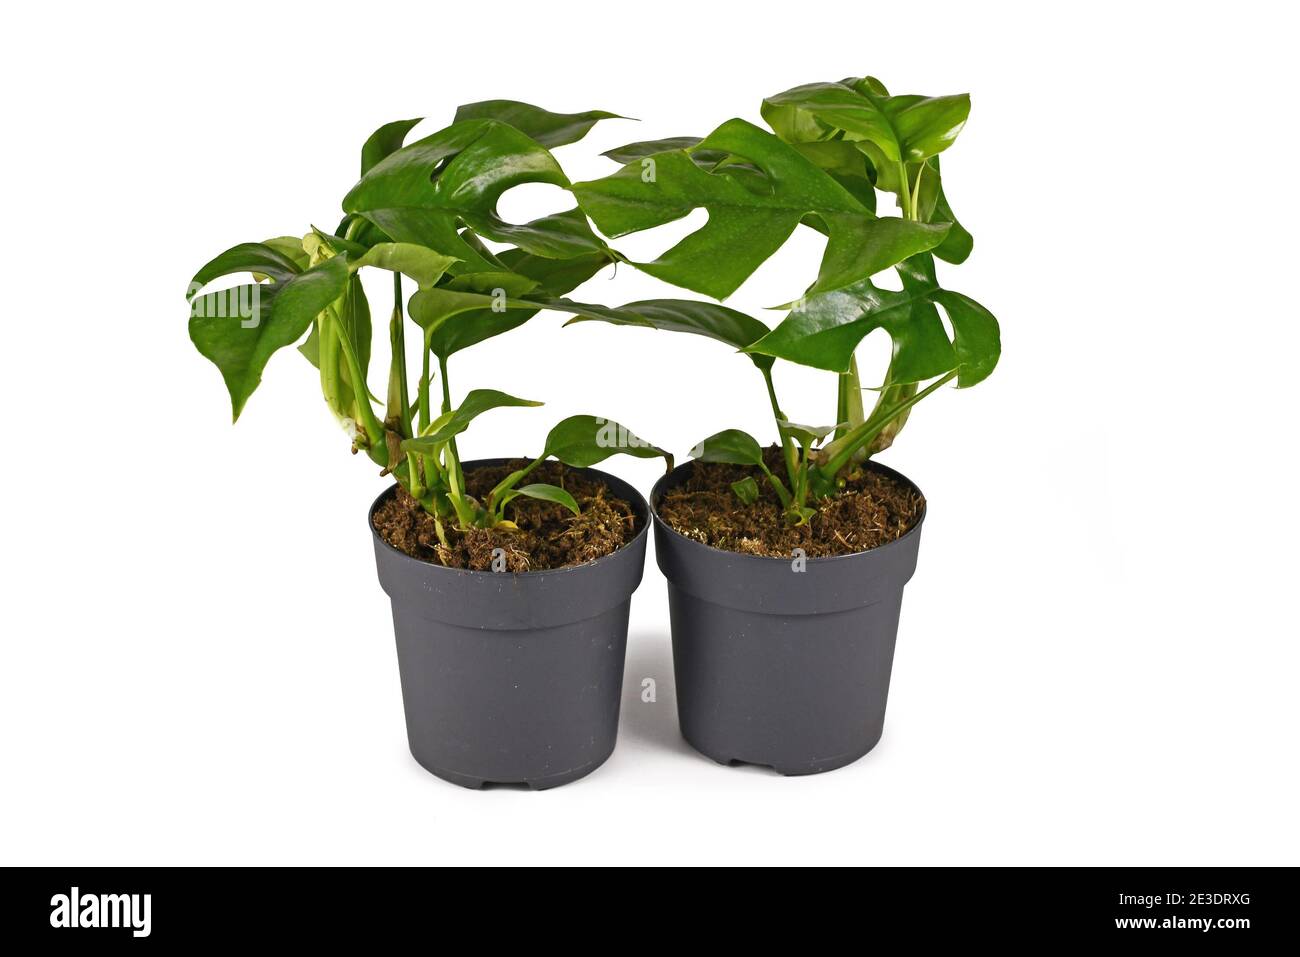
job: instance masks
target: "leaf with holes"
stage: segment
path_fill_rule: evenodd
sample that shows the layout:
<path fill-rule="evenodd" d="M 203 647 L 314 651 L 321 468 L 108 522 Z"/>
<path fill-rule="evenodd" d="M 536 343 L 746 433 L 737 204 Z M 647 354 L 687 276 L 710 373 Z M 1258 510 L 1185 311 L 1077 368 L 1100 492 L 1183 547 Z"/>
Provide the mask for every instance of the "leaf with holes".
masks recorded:
<path fill-rule="evenodd" d="M 968 297 L 942 289 L 936 280 L 932 258 L 924 254 L 899 266 L 905 289 L 900 291 L 884 290 L 865 280 L 848 288 L 812 297 L 797 305 L 770 334 L 752 345 L 748 350 L 839 373 L 847 370 L 858 343 L 875 329 L 884 329 L 893 341 L 892 385 L 922 381 L 958 369 L 960 386 L 974 385 L 991 373 L 1000 352 L 998 325 L 992 314 Z M 935 307 L 942 305 L 954 330 L 951 342 Z"/>
<path fill-rule="evenodd" d="M 828 236 L 824 265 L 828 282 L 846 283 L 860 277 L 845 272 L 856 259 L 864 269 L 883 269 L 897 261 L 897 229 L 886 234 L 870 210 L 825 172 L 791 146 L 742 119 L 729 120 L 694 147 L 656 154 L 628 165 L 609 177 L 573 186 L 581 208 L 607 236 L 618 237 L 678 220 L 699 207 L 709 211 L 708 222 L 651 262 L 636 264 L 640 269 L 676 285 L 721 299 L 731 294 L 782 245 L 805 216 L 816 213 L 826 224 Z M 768 187 L 762 192 L 734 176 L 702 169 L 690 153 L 710 149 L 739 158 L 756 170 Z M 910 237 L 907 253 L 930 248 L 943 238 L 924 224 L 905 224 L 900 231 Z"/>

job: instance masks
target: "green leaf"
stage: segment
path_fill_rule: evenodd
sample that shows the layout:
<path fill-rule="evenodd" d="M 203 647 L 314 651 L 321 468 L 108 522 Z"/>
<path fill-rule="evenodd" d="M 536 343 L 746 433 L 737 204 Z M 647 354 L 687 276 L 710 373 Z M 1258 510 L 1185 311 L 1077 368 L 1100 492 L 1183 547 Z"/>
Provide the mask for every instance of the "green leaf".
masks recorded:
<path fill-rule="evenodd" d="M 580 514 L 579 506 L 571 494 L 562 488 L 553 485 L 542 483 L 534 483 L 510 490 L 503 496 L 502 506 L 520 495 L 540 500 L 548 501 L 562 505 L 576 515 Z"/>
<path fill-rule="evenodd" d="M 302 237 L 298 236 L 281 236 L 265 240 L 263 244 L 271 248 L 293 262 L 299 272 L 308 268 L 310 264 L 309 257 L 303 246 Z"/>
<path fill-rule="evenodd" d="M 596 110 L 572 114 L 556 113 L 519 101 L 499 99 L 467 104 L 459 107 L 454 118 L 455 122 L 486 119 L 500 121 L 521 131 L 544 146 L 554 147 L 580 141 L 601 119 L 627 119 L 617 114 Z"/>
<path fill-rule="evenodd" d="M 729 486 L 743 504 L 751 505 L 758 501 L 760 493 L 758 484 L 753 476 L 747 476 Z"/>
<path fill-rule="evenodd" d="M 535 255 L 556 259 L 562 259 L 594 253 L 603 254 L 610 262 L 619 258 L 591 228 L 587 219 L 580 209 L 575 208 L 519 225 L 506 223 L 493 216 L 486 216 L 477 220 L 475 231 L 494 241 L 512 244 Z"/>
<path fill-rule="evenodd" d="M 537 281 L 529 277 L 508 271 L 488 271 L 482 272 L 465 273 L 450 278 L 443 284 L 442 288 L 455 291 L 474 292 L 491 296 L 494 292 L 509 297 L 520 297 L 535 290 L 539 285 Z"/>
<path fill-rule="evenodd" d="M 260 382 L 265 365 L 274 352 L 299 340 L 317 315 L 345 293 L 349 275 L 346 260 L 336 256 L 282 283 L 253 284 L 235 288 L 235 297 L 252 308 L 231 309 L 231 290 L 208 293 L 193 300 L 189 325 L 190 336 L 198 350 L 218 367 L 231 395 L 233 418 L 237 419 L 247 400 Z"/>
<path fill-rule="evenodd" d="M 344 198 L 344 212 L 362 214 L 396 241 L 420 244 L 463 261 L 465 271 L 494 269 L 494 265 L 458 234 L 462 223 L 487 236 L 507 227 L 495 213 L 498 199 L 508 188 L 525 183 L 545 183 L 568 188 L 568 179 L 546 148 L 512 126 L 493 120 L 466 120 L 395 151 L 370 169 Z M 547 236 L 542 248 L 529 248 L 534 235 L 520 228 L 515 244 L 539 255 L 549 255 L 555 248 L 554 236 Z"/>
<path fill-rule="evenodd" d="M 993 370 L 1000 356 L 1000 333 L 998 321 L 986 308 L 963 294 L 946 290 L 939 290 L 934 297 L 947 314 L 954 333 L 953 342 L 959 361 L 958 388 L 964 388 L 974 385 L 986 378 Z"/>
<path fill-rule="evenodd" d="M 975 384 L 993 369 L 1000 349 L 995 318 L 971 299 L 939 288 L 931 256 L 925 253 L 897 267 L 905 288 L 901 291 L 882 290 L 866 279 L 848 288 L 808 298 L 793 309 L 776 329 L 750 347 L 752 351 L 835 372 L 847 372 L 854 350 L 867 333 L 883 327 L 894 342 L 890 376 L 892 385 L 918 382 L 959 368 L 959 385 Z M 942 304 L 954 329 L 951 342 L 934 304 Z"/>
<path fill-rule="evenodd" d="M 439 447 L 466 429 L 474 418 L 490 410 L 503 407 L 536 407 L 544 404 L 536 401 L 521 399 L 496 390 L 471 390 L 459 407 L 441 416 L 431 424 L 431 433 L 403 441 L 401 445 L 402 451 L 429 454 L 437 451 Z"/>
<path fill-rule="evenodd" d="M 828 246 L 817 281 L 806 295 L 812 295 L 845 287 L 937 246 L 949 231 L 949 224 L 926 224 L 892 217 L 865 221 L 857 217 L 844 217 L 840 227 L 844 236 L 857 235 L 857 240 Z"/>
<path fill-rule="evenodd" d="M 834 268 L 835 281 L 844 282 L 843 269 L 859 257 L 866 267 L 889 261 L 884 252 L 868 257 L 855 251 L 865 242 L 877 245 L 874 215 L 847 190 L 791 146 L 744 120 L 734 119 L 723 124 L 695 148 L 721 151 L 743 159 L 765 177 L 770 191 L 764 194 L 728 175 L 703 169 L 684 151 L 660 153 L 644 161 L 631 163 L 610 177 L 573 186 L 581 207 L 607 236 L 621 236 L 676 220 L 701 207 L 709 212 L 709 221 L 654 261 L 635 265 L 660 279 L 721 299 L 729 295 L 781 246 L 806 214 L 815 213 L 827 223 L 828 238 L 825 262 Z M 901 230 L 928 237 L 928 226 L 908 223 Z M 943 237 L 933 236 L 930 246 Z"/>
<path fill-rule="evenodd" d="M 778 427 L 797 441 L 806 449 L 813 448 L 829 435 L 848 423 L 841 423 L 829 426 L 814 426 L 804 425 L 784 420 L 778 420 Z"/>
<path fill-rule="evenodd" d="M 768 327 L 758 320 L 744 313 L 717 304 L 691 300 L 660 299 L 636 301 L 613 309 L 601 309 L 593 308 L 581 313 L 567 323 L 598 320 L 618 325 L 646 326 L 660 330 L 697 334 L 743 349 L 769 332 Z"/>
<path fill-rule="evenodd" d="M 621 164 L 631 163 L 664 152 L 686 150 L 694 150 L 701 141 L 700 137 L 672 137 L 655 140 L 639 141 L 605 151 L 602 155 Z M 716 151 L 696 151 L 691 154 L 696 161 L 713 165 L 725 158 L 727 154 Z"/>
<path fill-rule="evenodd" d="M 943 189 L 940 173 L 939 158 L 936 156 L 927 161 L 931 169 L 926 171 L 922 180 L 922 192 L 934 191 L 933 211 L 928 218 L 933 221 L 948 222 L 951 226 L 943 241 L 933 249 L 934 256 L 953 264 L 960 264 L 968 258 L 973 248 L 973 237 L 958 221 L 949 204 Z"/>
<path fill-rule="evenodd" d="M 423 119 L 421 118 L 389 122 L 377 129 L 365 142 L 362 147 L 360 176 L 363 176 L 380 161 L 403 146 L 407 133 Z"/>
<path fill-rule="evenodd" d="M 570 467 L 590 467 L 616 454 L 625 454 L 642 458 L 664 457 L 671 471 L 673 457 L 667 452 L 643 441 L 624 427 L 613 421 L 588 415 L 576 415 L 565 419 L 554 427 L 548 435 L 544 449 L 539 458 L 553 457 Z"/>
<path fill-rule="evenodd" d="M 907 96 L 889 96 L 877 81 L 867 78 L 846 80 L 838 83 L 813 83 L 800 86 L 766 98 L 762 110 L 763 116 L 783 138 L 798 141 L 825 139 L 838 130 L 849 140 L 864 140 L 874 144 L 889 163 L 921 161 L 946 149 L 959 134 L 969 114 L 970 104 L 969 94 L 935 97 Z"/>
<path fill-rule="evenodd" d="M 282 252 L 265 243 L 242 243 L 228 249 L 200 268 L 191 281 L 187 291 L 187 299 L 192 300 L 203 287 L 217 278 L 238 273 L 248 272 L 267 276 L 279 283 L 285 283 L 301 272 L 302 268 Z"/>
<path fill-rule="evenodd" d="M 537 293 L 553 296 L 563 296 L 593 277 L 611 262 L 610 256 L 594 253 L 563 259 L 555 259 L 536 256 L 519 249 L 508 249 L 498 255 L 501 261 L 510 271 L 537 281 Z"/>
<path fill-rule="evenodd" d="M 449 320 L 461 314 L 482 310 L 487 310 L 502 314 L 512 308 L 539 308 L 535 303 L 521 302 L 513 298 L 502 288 L 499 293 L 492 294 L 435 287 L 416 291 L 409 301 L 408 310 L 411 318 L 430 335 L 434 334 Z"/>
<path fill-rule="evenodd" d="M 365 266 L 371 266 L 406 275 L 415 281 L 420 288 L 428 288 L 434 286 L 447 270 L 457 261 L 454 257 L 444 256 L 427 247 L 408 243 L 381 243 L 372 247 L 361 256 L 351 262 L 350 267 L 353 273 Z"/>
<path fill-rule="evenodd" d="M 717 433 L 701 441 L 690 452 L 691 457 L 699 461 L 740 465 L 761 465 L 763 461 L 762 448 L 752 436 L 740 430 L 729 429 Z"/>
<path fill-rule="evenodd" d="M 372 343 L 372 322 L 368 301 L 358 276 L 353 275 L 347 282 L 345 292 L 338 309 L 340 334 L 344 337 L 357 357 L 362 376 L 368 375 Z M 345 399 L 355 404 L 350 411 L 355 421 L 362 421 L 358 406 L 367 400 L 368 388 L 365 382 L 353 383 L 348 369 L 344 366 L 340 369 L 349 394 Z"/>
<path fill-rule="evenodd" d="M 492 287 L 503 288 L 509 297 L 530 293 L 540 298 L 560 296 L 589 279 L 610 262 L 606 256 L 596 254 L 565 259 L 537 257 L 517 249 L 503 251 L 499 258 L 511 268 L 509 273 L 471 273 L 456 277 L 447 283 L 448 288 L 483 292 L 483 282 L 492 277 Z M 472 309 L 456 313 L 438 324 L 428 337 L 433 354 L 443 358 L 524 324 L 540 311 L 541 306 L 530 304 L 527 309 L 520 306 L 498 311 L 487 308 Z"/>

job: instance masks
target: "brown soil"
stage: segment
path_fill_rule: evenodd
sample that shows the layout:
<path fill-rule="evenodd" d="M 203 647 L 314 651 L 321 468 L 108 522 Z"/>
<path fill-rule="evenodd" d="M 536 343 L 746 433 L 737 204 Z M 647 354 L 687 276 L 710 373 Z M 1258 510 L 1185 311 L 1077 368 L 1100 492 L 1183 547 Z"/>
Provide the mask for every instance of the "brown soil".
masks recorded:
<path fill-rule="evenodd" d="M 759 468 L 697 462 L 688 481 L 665 494 L 657 505 L 658 513 L 670 527 L 690 538 L 712 547 L 751 555 L 788 558 L 796 547 L 803 549 L 806 558 L 845 555 L 877 547 L 898 539 L 915 525 L 924 510 L 924 499 L 914 488 L 868 466 L 846 475 L 845 487 L 840 493 L 809 504 L 818 511 L 805 525 L 793 526 L 785 519 L 775 493 Z M 753 505 L 745 505 L 733 492 L 730 484 L 753 475 L 762 493 Z M 784 482 L 785 470 L 779 447 L 765 449 L 765 463 Z"/>
<path fill-rule="evenodd" d="M 580 506 L 582 514 L 577 517 L 561 505 L 518 496 L 506 508 L 506 518 L 520 526 L 518 530 L 496 529 L 458 530 L 451 519 L 442 521 L 448 545 L 440 544 L 433 518 L 410 495 L 400 488 L 375 511 L 373 520 L 376 530 L 390 545 L 413 557 L 460 569 L 491 570 L 494 549 L 503 548 L 508 572 L 523 572 L 560 568 L 587 563 L 612 553 L 634 538 L 641 524 L 633 506 L 612 494 L 608 487 L 555 462 L 546 462 L 531 473 L 526 482 L 548 483 L 567 489 Z M 465 475 L 466 492 L 482 501 L 502 478 L 528 463 L 520 459 L 504 465 L 467 469 Z"/>

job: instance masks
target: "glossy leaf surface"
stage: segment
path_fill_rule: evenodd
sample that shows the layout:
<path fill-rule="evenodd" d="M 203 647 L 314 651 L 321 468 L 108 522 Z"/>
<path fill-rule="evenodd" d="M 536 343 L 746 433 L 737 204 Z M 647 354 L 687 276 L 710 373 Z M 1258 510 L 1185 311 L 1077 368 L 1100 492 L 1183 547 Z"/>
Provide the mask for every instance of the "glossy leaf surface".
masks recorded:
<path fill-rule="evenodd" d="M 574 415 L 560 422 L 549 432 L 541 458 L 552 457 L 571 467 L 590 467 L 616 454 L 625 454 L 642 458 L 664 457 L 671 469 L 672 455 L 644 441 L 616 422 L 588 415 Z"/>
<path fill-rule="evenodd" d="M 518 398 L 496 390 L 479 389 L 470 391 L 458 407 L 440 417 L 432 423 L 429 434 L 404 441 L 401 446 L 402 451 L 429 454 L 435 453 L 439 447 L 465 430 L 474 419 L 485 412 L 502 407 L 538 407 L 541 402 Z"/>
<path fill-rule="evenodd" d="M 559 487 L 544 483 L 533 483 L 511 490 L 503 496 L 503 505 L 519 495 L 560 504 L 576 515 L 580 514 L 580 509 L 577 502 L 569 492 Z"/>
<path fill-rule="evenodd" d="M 701 441 L 691 451 L 692 458 L 706 462 L 742 465 L 760 465 L 763 460 L 762 449 L 756 439 L 741 430 L 729 429 L 717 433 Z"/>
<path fill-rule="evenodd" d="M 856 260 L 865 268 L 884 268 L 896 261 L 885 246 L 896 242 L 899 232 L 916 236 L 925 249 L 941 240 L 922 224 L 905 224 L 885 235 L 871 211 L 823 170 L 779 138 L 743 120 L 733 118 L 691 150 L 715 150 L 744 160 L 756 170 L 766 187 L 765 193 L 731 175 L 702 168 L 685 149 L 661 153 L 630 163 L 611 176 L 573 186 L 581 207 L 605 234 L 616 237 L 671 222 L 701 207 L 709 212 L 708 222 L 651 262 L 637 264 L 640 269 L 676 285 L 722 299 L 730 294 L 781 246 L 806 215 L 817 214 L 827 224 L 827 282 L 843 283 L 859 277 L 845 273 Z"/>
<path fill-rule="evenodd" d="M 809 298 L 797 306 L 768 336 L 752 345 L 749 350 L 836 372 L 846 372 L 855 348 L 866 335 L 878 328 L 885 329 L 893 341 L 892 384 L 917 382 L 958 369 L 960 386 L 970 386 L 990 374 L 1001 351 L 997 323 L 989 312 L 967 297 L 940 288 L 935 277 L 932 258 L 924 254 L 898 267 L 905 287 L 902 291 L 883 290 L 866 279 L 851 287 Z M 944 307 L 954 331 L 951 342 L 935 307 L 936 303 Z"/>
<path fill-rule="evenodd" d="M 278 349 L 294 344 L 306 333 L 314 318 L 344 293 L 349 275 L 345 258 L 335 257 L 292 277 L 283 283 L 257 284 L 237 287 L 235 295 L 256 303 L 255 315 L 246 316 L 230 308 L 230 290 L 225 290 L 196 297 L 193 301 L 189 329 L 191 338 L 198 350 L 218 367 L 230 393 L 233 417 L 237 419 L 247 400 L 259 383 L 267 361 Z"/>
<path fill-rule="evenodd" d="M 570 114 L 556 113 L 519 101 L 500 99 L 477 102 L 460 106 L 455 115 L 455 122 L 485 119 L 496 120 L 514 127 L 544 146 L 555 147 L 579 141 L 602 119 L 625 119 L 617 114 L 599 110 L 594 110 Z"/>

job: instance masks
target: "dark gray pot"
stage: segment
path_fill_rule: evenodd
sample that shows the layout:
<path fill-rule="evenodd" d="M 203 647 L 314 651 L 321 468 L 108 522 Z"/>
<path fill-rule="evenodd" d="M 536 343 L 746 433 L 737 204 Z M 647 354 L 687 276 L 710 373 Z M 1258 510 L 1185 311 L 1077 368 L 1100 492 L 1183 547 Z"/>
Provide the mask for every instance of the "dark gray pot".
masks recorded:
<path fill-rule="evenodd" d="M 903 590 L 916 565 L 922 520 L 899 540 L 872 550 L 839 557 L 807 559 L 803 572 L 795 572 L 793 560 L 749 556 L 702 545 L 671 529 L 653 509 L 657 561 L 668 581 L 677 704 L 682 735 L 695 749 L 718 762 L 766 765 L 785 775 L 819 773 L 848 765 L 868 752 L 881 737 Z M 665 491 L 685 481 L 694 465 L 687 462 L 659 480 L 650 497 L 656 505 Z M 907 482 L 899 473 L 874 463 L 872 467 Z"/>
<path fill-rule="evenodd" d="M 412 558 L 385 543 L 370 521 L 380 583 L 391 599 L 409 744 L 413 756 L 425 769 L 452 783 L 477 789 L 491 783 L 523 784 L 534 789 L 552 788 L 581 778 L 601 765 L 613 751 L 617 732 L 630 600 L 642 577 L 648 521 L 646 501 L 632 486 L 598 469 L 578 470 L 607 484 L 613 493 L 635 506 L 642 521 L 635 538 L 617 552 L 589 564 L 550 571 L 499 573 L 458 570 Z M 507 460 L 465 462 L 466 467 L 497 464 Z M 396 489 L 395 485 L 375 501 L 370 513 Z"/>

